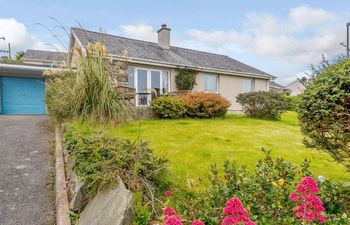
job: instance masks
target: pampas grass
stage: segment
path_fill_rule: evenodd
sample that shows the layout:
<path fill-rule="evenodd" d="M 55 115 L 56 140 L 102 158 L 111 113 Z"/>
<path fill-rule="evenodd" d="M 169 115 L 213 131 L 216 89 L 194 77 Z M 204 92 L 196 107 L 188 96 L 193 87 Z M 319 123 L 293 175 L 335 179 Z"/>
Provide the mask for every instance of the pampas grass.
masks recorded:
<path fill-rule="evenodd" d="M 132 109 L 111 86 L 109 79 L 108 69 L 109 61 L 107 57 L 106 50 L 104 46 L 100 44 L 90 44 L 83 55 L 82 51 L 76 52 L 77 60 L 77 70 L 67 69 L 61 69 L 57 71 L 51 71 L 47 73 L 50 78 L 47 90 L 47 100 L 48 110 L 51 116 L 56 121 L 60 122 L 74 118 L 84 120 L 91 120 L 100 123 L 115 123 L 117 124 L 124 123 L 132 119 L 134 114 Z"/>

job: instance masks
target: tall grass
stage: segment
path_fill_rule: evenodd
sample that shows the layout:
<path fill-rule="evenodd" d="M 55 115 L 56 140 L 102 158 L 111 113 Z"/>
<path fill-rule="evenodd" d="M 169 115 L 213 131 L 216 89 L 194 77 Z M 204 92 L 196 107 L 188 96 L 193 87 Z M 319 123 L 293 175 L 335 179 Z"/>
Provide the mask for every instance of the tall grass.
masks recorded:
<path fill-rule="evenodd" d="M 122 100 L 120 96 L 111 86 L 108 70 L 109 63 L 104 45 L 99 44 L 95 44 L 87 46 L 85 55 L 81 51 L 76 54 L 78 57 L 76 70 L 68 69 L 61 69 L 57 71 L 52 70 L 47 73 L 50 79 L 47 90 L 46 98 L 49 112 L 52 118 L 58 122 L 62 122 L 74 118 L 85 120 L 90 120 L 101 123 L 123 123 L 133 118 L 132 108 L 126 102 Z"/>

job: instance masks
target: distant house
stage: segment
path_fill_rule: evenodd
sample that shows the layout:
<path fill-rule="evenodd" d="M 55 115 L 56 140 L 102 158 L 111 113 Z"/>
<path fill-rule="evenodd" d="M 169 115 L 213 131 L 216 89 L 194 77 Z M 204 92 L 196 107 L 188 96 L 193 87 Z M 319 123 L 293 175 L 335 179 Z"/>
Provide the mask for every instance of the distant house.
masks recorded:
<path fill-rule="evenodd" d="M 286 87 L 274 81 L 270 81 L 269 83 L 270 91 L 276 92 L 280 93 L 289 92 L 289 89 Z"/>
<path fill-rule="evenodd" d="M 286 87 L 290 90 L 291 96 L 296 96 L 300 94 L 305 90 L 306 86 L 306 85 L 298 78 L 292 82 L 288 85 Z"/>
<path fill-rule="evenodd" d="M 27 64 L 31 64 L 42 65 L 51 66 L 58 63 L 65 63 L 67 59 L 67 53 L 63 52 L 46 51 L 29 49 L 30 50 L 27 50 L 22 58 L 23 62 Z"/>
<path fill-rule="evenodd" d="M 158 31 L 158 43 L 149 42 L 138 40 L 76 28 L 71 28 L 71 37 L 68 61 L 74 63 L 76 57 L 72 48 L 79 48 L 84 52 L 89 43 L 100 43 L 106 46 L 108 53 L 114 61 L 123 61 L 128 63 L 128 67 L 125 72 L 124 76 L 118 81 L 120 86 L 127 86 L 134 89 L 136 93 L 136 105 L 140 105 L 149 104 L 151 98 L 151 90 L 156 90 L 159 95 L 178 91 L 174 80 L 179 68 L 189 68 L 198 71 L 196 78 L 196 84 L 192 91 L 212 92 L 220 94 L 231 102 L 230 111 L 240 111 L 241 107 L 236 101 L 236 97 L 239 93 L 263 90 L 264 91 L 269 91 L 269 82 L 274 76 L 224 55 L 171 46 L 170 41 L 170 28 L 163 24 Z M 140 101 L 146 94 L 147 100 Z"/>

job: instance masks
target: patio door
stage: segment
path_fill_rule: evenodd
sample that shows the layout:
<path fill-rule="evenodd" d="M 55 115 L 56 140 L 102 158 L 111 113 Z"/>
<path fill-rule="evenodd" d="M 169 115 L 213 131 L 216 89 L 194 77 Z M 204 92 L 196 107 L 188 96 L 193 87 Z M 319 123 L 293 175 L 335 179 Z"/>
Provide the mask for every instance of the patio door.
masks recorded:
<path fill-rule="evenodd" d="M 168 82 L 168 71 L 164 71 L 155 69 L 137 68 L 134 71 L 134 80 L 136 92 L 136 105 L 141 106 L 149 105 L 149 104 L 152 99 L 165 93 L 169 91 Z"/>

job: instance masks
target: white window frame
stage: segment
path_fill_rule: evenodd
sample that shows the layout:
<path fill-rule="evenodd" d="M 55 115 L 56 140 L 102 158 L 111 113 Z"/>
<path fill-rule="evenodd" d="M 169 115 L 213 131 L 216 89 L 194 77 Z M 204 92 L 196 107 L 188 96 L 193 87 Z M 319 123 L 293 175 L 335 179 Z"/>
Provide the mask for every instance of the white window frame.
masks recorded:
<path fill-rule="evenodd" d="M 170 70 L 164 69 L 159 69 L 140 67 L 135 66 L 131 66 L 129 67 L 134 67 L 134 86 L 136 93 L 140 93 L 138 91 L 138 76 L 137 74 L 138 70 L 146 70 L 147 72 L 147 86 L 146 93 L 151 93 L 151 76 L 151 71 L 155 71 L 160 73 L 160 94 L 163 94 L 163 71 L 167 71 L 167 77 L 168 79 L 167 90 L 171 91 L 170 90 Z M 151 100 L 151 96 L 149 96 L 147 100 L 148 105 L 149 104 Z M 138 97 L 136 94 L 136 106 L 138 103 Z"/>
<path fill-rule="evenodd" d="M 204 87 L 203 88 L 204 92 L 211 93 L 219 93 L 219 76 L 218 74 L 214 74 L 206 73 L 204 74 L 203 75 L 203 83 Z M 208 76 L 215 76 L 216 80 L 216 91 L 211 91 L 205 90 L 205 85 L 206 87 L 205 82 L 206 82 L 205 77 Z"/>

